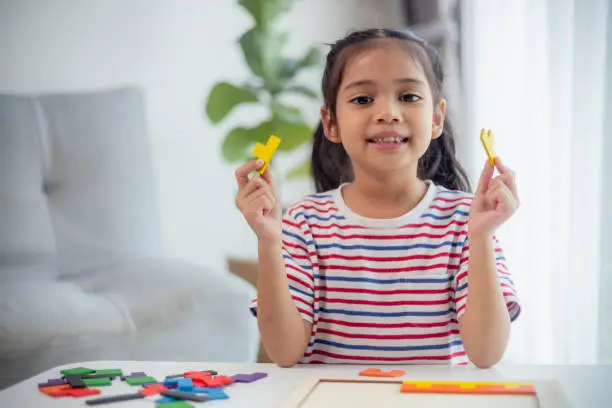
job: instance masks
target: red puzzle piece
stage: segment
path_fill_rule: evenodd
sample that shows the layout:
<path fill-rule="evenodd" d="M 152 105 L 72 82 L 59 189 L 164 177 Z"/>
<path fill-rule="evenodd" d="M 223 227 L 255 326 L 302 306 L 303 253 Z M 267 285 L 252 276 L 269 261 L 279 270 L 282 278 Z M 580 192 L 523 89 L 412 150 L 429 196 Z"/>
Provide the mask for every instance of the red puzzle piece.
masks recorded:
<path fill-rule="evenodd" d="M 382 377 L 386 378 L 393 377 L 400 377 L 405 374 L 405 371 L 401 370 L 393 370 L 385 372 L 377 368 L 369 368 L 359 373 L 360 376 L 377 377 Z"/>
<path fill-rule="evenodd" d="M 99 389 L 95 388 L 72 388 L 74 389 L 67 390 L 69 396 L 76 397 L 84 397 L 89 396 L 98 395 L 102 392 Z"/>
<path fill-rule="evenodd" d="M 212 374 L 208 372 L 192 371 L 188 371 L 190 372 L 185 372 L 184 375 L 185 378 L 189 378 L 193 380 L 207 380 L 211 378 Z"/>
<path fill-rule="evenodd" d="M 218 375 L 203 381 L 204 383 L 204 387 L 213 388 L 217 388 L 232 384 L 234 382 L 233 381 L 230 377 L 222 375 Z"/>
<path fill-rule="evenodd" d="M 82 397 L 100 394 L 100 390 L 95 388 L 73 388 L 68 384 L 63 385 L 47 387 L 43 387 L 39 388 L 39 390 L 49 396 L 58 398 L 61 397 Z"/>
<path fill-rule="evenodd" d="M 150 396 L 159 394 L 164 391 L 168 391 L 168 388 L 160 384 L 152 384 L 145 388 L 138 391 L 141 395 Z"/>

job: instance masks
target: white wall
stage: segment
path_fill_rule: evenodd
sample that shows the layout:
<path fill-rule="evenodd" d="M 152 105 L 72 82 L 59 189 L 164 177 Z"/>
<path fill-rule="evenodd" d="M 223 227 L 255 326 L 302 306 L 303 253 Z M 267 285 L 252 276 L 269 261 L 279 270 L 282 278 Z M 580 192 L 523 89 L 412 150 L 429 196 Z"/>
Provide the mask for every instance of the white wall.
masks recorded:
<path fill-rule="evenodd" d="M 0 91 L 61 91 L 103 88 L 129 83 L 142 84 L 147 94 L 148 115 L 167 251 L 170 255 L 222 269 L 229 254 L 254 258 L 256 251 L 256 240 L 233 205 L 235 186 L 232 167 L 223 163 L 219 154 L 222 137 L 232 123 L 219 127 L 212 127 L 202 115 L 205 96 L 218 79 L 243 80 L 248 74 L 235 41 L 251 24 L 249 17 L 233 0 L 59 0 L 0 0 Z M 351 29 L 372 26 L 401 27 L 401 9 L 398 0 L 300 0 L 282 24 L 293 32 L 289 50 L 299 55 L 309 44 L 331 42 Z M 283 194 L 290 199 L 308 191 L 308 183 L 284 185 Z M 246 123 L 257 119 L 257 111 L 240 110 L 239 121 Z M 316 88 L 319 84 L 319 73 L 305 77 Z M 317 118 L 318 105 L 313 102 L 311 119 Z M 221 231 L 232 239 L 219 239 Z"/>

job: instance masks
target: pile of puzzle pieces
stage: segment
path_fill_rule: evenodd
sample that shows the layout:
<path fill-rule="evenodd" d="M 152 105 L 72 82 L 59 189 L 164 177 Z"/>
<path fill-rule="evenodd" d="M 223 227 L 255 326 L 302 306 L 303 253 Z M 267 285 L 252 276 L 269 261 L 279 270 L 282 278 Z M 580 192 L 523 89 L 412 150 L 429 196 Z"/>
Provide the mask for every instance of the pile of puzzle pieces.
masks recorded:
<path fill-rule="evenodd" d="M 96 370 L 83 367 L 77 367 L 60 371 L 61 377 L 39 384 L 39 390 L 46 395 L 53 397 L 85 397 L 94 396 L 98 397 L 85 400 L 86 405 L 100 405 L 152 397 L 156 405 L 166 408 L 193 407 L 189 402 L 204 402 L 214 400 L 229 399 L 228 395 L 224 392 L 225 388 L 237 383 L 250 383 L 267 377 L 266 373 L 239 374 L 231 376 L 220 375 L 215 371 L 211 370 L 203 371 L 190 371 L 179 374 L 168 375 L 160 382 L 143 372 L 133 372 L 128 375 L 124 375 L 121 369 L 102 369 Z M 128 385 L 141 387 L 136 392 L 126 394 L 99 396 L 101 392 L 100 387 L 110 386 L 117 377 Z"/>

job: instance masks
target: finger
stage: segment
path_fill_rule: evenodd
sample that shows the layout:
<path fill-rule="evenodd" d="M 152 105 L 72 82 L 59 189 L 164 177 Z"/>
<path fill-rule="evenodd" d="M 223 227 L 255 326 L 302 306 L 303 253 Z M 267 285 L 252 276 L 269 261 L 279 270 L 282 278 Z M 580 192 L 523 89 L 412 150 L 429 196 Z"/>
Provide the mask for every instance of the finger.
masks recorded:
<path fill-rule="evenodd" d="M 271 189 L 271 190 L 275 195 L 276 193 L 275 185 L 274 183 L 272 174 L 268 165 L 262 175 L 263 181 L 264 179 Z"/>
<path fill-rule="evenodd" d="M 274 208 L 274 198 L 264 191 L 260 190 L 251 196 L 246 206 L 249 210 L 249 212 L 263 212 L 264 214 L 268 212 Z"/>
<path fill-rule="evenodd" d="M 480 176 L 476 192 L 478 194 L 484 194 L 486 193 L 494 171 L 494 167 L 492 167 L 487 158 L 487 160 L 483 169 Z"/>
<path fill-rule="evenodd" d="M 260 160 L 254 160 L 246 163 L 241 166 L 235 171 L 235 175 L 239 188 L 241 189 L 245 187 L 249 181 L 249 174 L 254 171 L 261 167 L 264 163 Z"/>
<path fill-rule="evenodd" d="M 245 187 L 240 191 L 239 196 L 244 199 L 248 198 L 248 197 L 256 191 L 264 188 L 264 182 L 258 177 L 252 177 L 247 183 Z"/>
<path fill-rule="evenodd" d="M 495 167 L 499 173 L 500 174 L 505 174 L 509 171 L 508 167 L 506 167 L 501 159 L 502 158 L 496 157 L 495 160 Z"/>
<path fill-rule="evenodd" d="M 500 212 L 509 214 L 513 212 L 518 207 L 518 203 L 516 199 L 508 187 L 504 183 L 499 183 L 496 189 L 492 190 L 488 196 L 492 203 L 495 203 L 496 210 Z"/>
<path fill-rule="evenodd" d="M 518 195 L 515 177 L 513 172 L 511 170 L 507 170 L 507 172 L 495 178 L 494 180 L 498 180 L 504 184 L 517 199 L 518 199 Z"/>

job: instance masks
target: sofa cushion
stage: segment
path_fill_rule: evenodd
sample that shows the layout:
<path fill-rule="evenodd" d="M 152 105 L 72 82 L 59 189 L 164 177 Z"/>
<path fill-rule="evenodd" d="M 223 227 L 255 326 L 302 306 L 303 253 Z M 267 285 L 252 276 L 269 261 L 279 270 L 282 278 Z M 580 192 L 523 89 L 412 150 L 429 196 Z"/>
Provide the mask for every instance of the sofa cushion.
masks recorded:
<path fill-rule="evenodd" d="M 42 123 L 38 104 L 32 98 L 9 95 L 0 95 L 0 283 L 4 284 L 9 281 L 38 279 L 51 280 L 57 276 L 56 247 L 47 200 L 44 190 L 44 151 L 40 135 Z"/>
<path fill-rule="evenodd" d="M 108 262 L 160 255 L 161 242 L 158 207 L 146 125 L 143 95 L 136 87 L 98 92 L 40 96 L 40 102 L 47 125 L 50 153 L 48 201 L 57 245 L 60 276 L 78 274 Z"/>
<path fill-rule="evenodd" d="M 37 95 L 0 95 L 0 279 L 65 276 L 78 274 L 112 261 L 154 256 L 159 256 L 161 249 L 160 221 L 147 133 L 143 95 L 139 88 L 127 87 L 102 91 Z"/>

